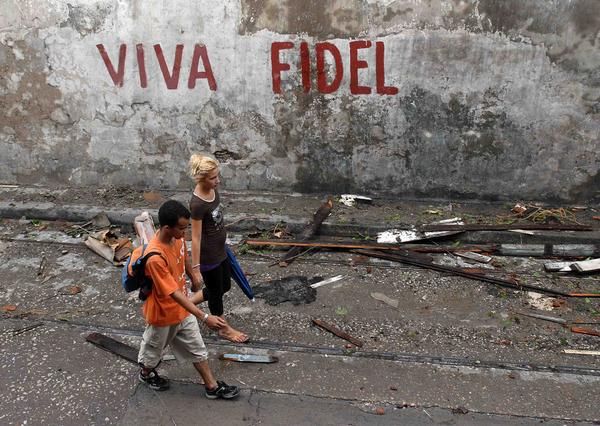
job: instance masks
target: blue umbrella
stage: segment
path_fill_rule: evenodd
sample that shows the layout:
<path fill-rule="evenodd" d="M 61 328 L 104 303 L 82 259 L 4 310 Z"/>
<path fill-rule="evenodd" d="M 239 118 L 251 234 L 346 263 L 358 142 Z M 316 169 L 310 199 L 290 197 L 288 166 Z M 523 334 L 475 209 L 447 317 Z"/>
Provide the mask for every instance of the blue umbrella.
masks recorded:
<path fill-rule="evenodd" d="M 229 260 L 230 265 L 231 275 L 245 295 L 252 301 L 254 301 L 254 294 L 249 282 L 244 273 L 232 250 L 226 245 L 226 250 L 227 256 Z"/>

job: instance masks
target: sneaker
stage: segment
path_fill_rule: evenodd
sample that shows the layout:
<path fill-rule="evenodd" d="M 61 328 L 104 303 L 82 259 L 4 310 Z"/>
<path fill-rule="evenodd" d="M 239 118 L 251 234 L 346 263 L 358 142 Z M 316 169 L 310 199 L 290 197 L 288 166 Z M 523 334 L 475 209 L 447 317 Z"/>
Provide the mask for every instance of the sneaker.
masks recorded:
<path fill-rule="evenodd" d="M 169 381 L 166 379 L 159 376 L 155 369 L 153 369 L 146 375 L 144 375 L 141 370 L 139 374 L 139 380 L 147 385 L 150 389 L 158 391 L 163 391 L 169 389 Z"/>
<path fill-rule="evenodd" d="M 215 399 L 219 398 L 228 399 L 233 399 L 239 395 L 239 388 L 236 386 L 231 386 L 221 381 L 217 381 L 217 387 L 211 390 L 207 389 L 205 391 L 205 396 L 209 399 Z"/>

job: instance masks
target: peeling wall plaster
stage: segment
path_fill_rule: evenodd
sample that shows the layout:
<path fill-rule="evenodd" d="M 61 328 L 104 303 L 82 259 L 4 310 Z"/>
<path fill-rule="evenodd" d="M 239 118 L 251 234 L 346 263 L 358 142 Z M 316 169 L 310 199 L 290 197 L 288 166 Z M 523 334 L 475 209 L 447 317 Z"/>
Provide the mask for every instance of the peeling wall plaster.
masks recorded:
<path fill-rule="evenodd" d="M 190 152 L 211 152 L 224 160 L 223 175 L 226 188 L 315 192 L 351 192 L 492 199 L 517 198 L 581 200 L 600 199 L 600 3 L 596 0 L 472 0 L 250 0 L 214 2 L 154 1 L 0 0 L 0 181 L 8 183 L 49 183 L 61 185 L 130 185 L 187 188 L 191 184 L 185 169 Z M 339 88 L 329 95 L 317 92 L 315 46 L 328 41 L 339 50 L 344 72 Z M 218 86 L 212 91 L 204 78 L 196 79 L 194 89 L 187 87 L 195 44 L 204 45 Z M 351 42 L 368 41 L 372 46 L 357 53 L 369 66 L 358 71 L 357 85 L 372 87 L 371 95 L 351 94 L 350 69 Z M 154 45 L 160 45 L 166 65 L 171 68 L 177 44 L 183 46 L 178 90 L 167 89 Z M 385 84 L 399 89 L 396 95 L 376 95 L 376 41 L 385 47 Z M 293 48 L 281 50 L 277 58 L 291 69 L 281 71 L 281 94 L 274 93 L 271 54 L 273 42 L 293 42 Z M 126 45 L 122 88 L 115 86 L 96 45 L 103 45 L 117 73 L 119 47 Z M 311 89 L 303 91 L 300 43 L 307 42 Z M 141 84 L 137 44 L 143 45 L 146 87 Z M 336 74 L 335 65 L 329 57 L 323 71 L 330 82 Z"/>

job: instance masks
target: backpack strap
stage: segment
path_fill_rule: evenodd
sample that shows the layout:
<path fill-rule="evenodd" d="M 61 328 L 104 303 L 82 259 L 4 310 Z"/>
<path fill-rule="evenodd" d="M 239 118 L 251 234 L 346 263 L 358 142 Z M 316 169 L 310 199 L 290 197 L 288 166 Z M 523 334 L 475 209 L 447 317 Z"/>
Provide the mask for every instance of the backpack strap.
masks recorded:
<path fill-rule="evenodd" d="M 151 252 L 144 256 L 143 251 L 141 257 L 143 257 L 142 263 L 143 263 L 145 267 L 145 264 L 149 258 L 155 255 L 158 255 L 162 257 L 162 254 L 159 252 Z"/>

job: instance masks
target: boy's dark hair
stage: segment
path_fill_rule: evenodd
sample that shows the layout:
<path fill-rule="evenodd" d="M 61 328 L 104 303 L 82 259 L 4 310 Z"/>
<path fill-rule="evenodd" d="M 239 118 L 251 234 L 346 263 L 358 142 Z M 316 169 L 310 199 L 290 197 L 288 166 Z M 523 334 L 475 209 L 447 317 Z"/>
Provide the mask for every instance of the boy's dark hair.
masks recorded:
<path fill-rule="evenodd" d="M 190 212 L 183 204 L 178 201 L 174 200 L 168 200 L 160 206 L 158 213 L 159 223 L 161 227 L 166 226 L 175 227 L 178 223 L 180 218 L 190 219 L 191 215 Z"/>

